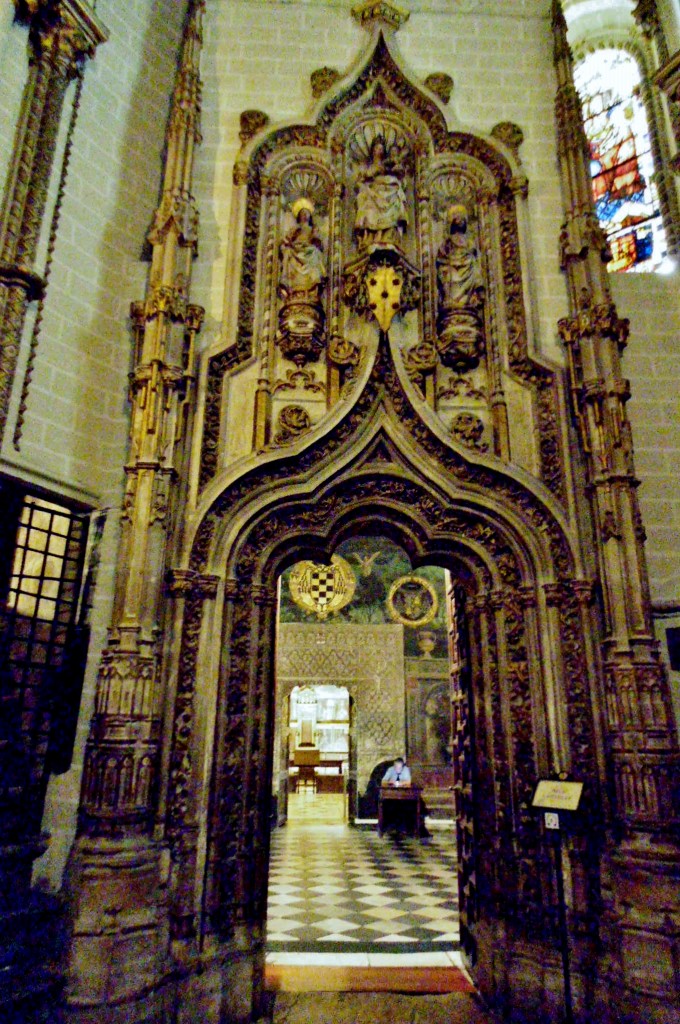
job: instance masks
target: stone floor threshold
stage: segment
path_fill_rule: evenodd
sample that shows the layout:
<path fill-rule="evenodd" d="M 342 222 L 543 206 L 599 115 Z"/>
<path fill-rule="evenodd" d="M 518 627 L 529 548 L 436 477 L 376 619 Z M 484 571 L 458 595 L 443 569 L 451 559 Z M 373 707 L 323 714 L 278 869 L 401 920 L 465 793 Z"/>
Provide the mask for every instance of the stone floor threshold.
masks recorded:
<path fill-rule="evenodd" d="M 497 1020 L 486 1011 L 475 993 L 416 994 L 365 992 L 318 993 L 283 993 L 271 994 L 270 1008 L 263 1019 L 272 1024 L 498 1024 Z"/>
<path fill-rule="evenodd" d="M 328 966 L 267 964 L 265 972 L 265 988 L 271 992 L 324 993 L 374 992 L 393 993 L 419 993 L 436 994 L 456 992 L 474 993 L 474 987 L 462 969 L 454 967 L 374 967 Z"/>

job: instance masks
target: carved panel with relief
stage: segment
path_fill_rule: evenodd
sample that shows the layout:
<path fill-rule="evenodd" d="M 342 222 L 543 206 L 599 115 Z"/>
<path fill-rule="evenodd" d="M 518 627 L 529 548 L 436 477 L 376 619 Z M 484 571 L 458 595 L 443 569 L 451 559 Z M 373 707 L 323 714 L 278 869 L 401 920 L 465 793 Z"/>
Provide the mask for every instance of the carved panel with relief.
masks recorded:
<path fill-rule="evenodd" d="M 537 474 L 560 501 L 566 498 L 560 420 L 563 405 L 554 373 L 529 352 L 516 207 L 527 185 L 518 162 L 518 134 L 496 133 L 491 140 L 448 130 L 439 108 L 400 71 L 383 36 L 362 70 L 342 88 L 336 78 L 315 124 L 274 129 L 246 141 L 239 165 L 248 169 L 235 178 L 235 202 L 244 226 L 233 264 L 242 268 L 232 290 L 234 308 L 225 310 L 224 339 L 208 358 L 200 484 L 204 485 L 235 456 L 269 452 L 291 442 L 291 407 L 297 408 L 295 438 L 319 433 L 339 403 L 352 401 L 360 381 L 365 381 L 381 338 L 386 339 L 397 370 L 411 389 L 413 414 L 439 426 L 452 445 L 475 460 L 497 458 Z M 522 410 L 521 430 L 508 425 L 509 403 Z M 251 424 L 244 417 L 246 391 L 254 392 Z M 522 438 L 513 451 L 513 436 Z"/>

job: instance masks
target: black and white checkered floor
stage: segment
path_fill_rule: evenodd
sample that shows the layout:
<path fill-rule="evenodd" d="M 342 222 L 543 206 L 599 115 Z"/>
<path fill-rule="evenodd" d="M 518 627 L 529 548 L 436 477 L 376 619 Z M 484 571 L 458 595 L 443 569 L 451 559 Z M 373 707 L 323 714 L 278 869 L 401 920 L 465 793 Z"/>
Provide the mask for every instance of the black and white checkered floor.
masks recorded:
<path fill-rule="evenodd" d="M 389 832 L 381 837 L 375 829 L 351 828 L 337 822 L 338 795 L 297 794 L 295 814 L 285 827 L 273 832 L 268 901 L 267 942 L 269 951 L 381 951 L 402 952 L 457 949 L 459 942 L 458 896 L 455 831 L 430 824 L 430 839 L 422 840 Z"/>

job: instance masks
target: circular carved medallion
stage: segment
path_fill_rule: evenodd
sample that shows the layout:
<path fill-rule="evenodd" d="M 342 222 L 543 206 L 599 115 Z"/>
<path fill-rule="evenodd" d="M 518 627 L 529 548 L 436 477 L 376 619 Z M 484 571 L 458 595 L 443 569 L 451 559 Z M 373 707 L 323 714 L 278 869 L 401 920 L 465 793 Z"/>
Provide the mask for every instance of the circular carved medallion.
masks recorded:
<path fill-rule="evenodd" d="M 356 587 L 356 580 L 352 569 L 346 560 L 337 555 L 333 555 L 329 566 L 307 561 L 303 561 L 296 564 L 291 571 L 289 579 L 290 594 L 294 602 L 306 611 L 315 613 L 320 620 L 324 620 L 330 614 L 337 612 L 351 601 Z"/>
<path fill-rule="evenodd" d="M 391 586 L 387 600 L 387 609 L 392 619 L 406 626 L 414 628 L 423 626 L 431 622 L 435 618 L 438 608 L 438 598 L 434 586 L 426 579 L 413 575 L 408 575 L 399 578 Z"/>

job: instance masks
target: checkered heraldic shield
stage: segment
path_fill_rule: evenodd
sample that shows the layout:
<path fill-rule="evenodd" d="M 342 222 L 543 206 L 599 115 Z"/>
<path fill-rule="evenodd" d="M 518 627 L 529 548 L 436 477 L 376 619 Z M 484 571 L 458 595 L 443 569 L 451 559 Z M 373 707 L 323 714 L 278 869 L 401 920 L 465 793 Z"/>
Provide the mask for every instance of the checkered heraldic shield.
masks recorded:
<path fill-rule="evenodd" d="M 339 556 L 334 555 L 329 566 L 308 561 L 297 563 L 291 572 L 289 583 L 291 596 L 296 603 L 307 611 L 315 613 L 319 619 L 324 619 L 330 614 L 338 611 L 353 599 L 356 583 L 352 569 L 346 561 Z"/>

